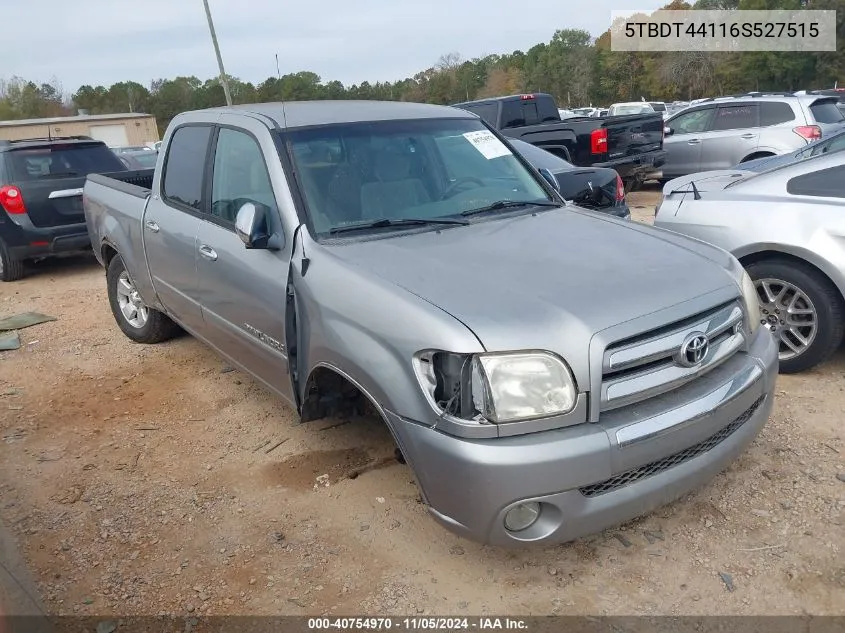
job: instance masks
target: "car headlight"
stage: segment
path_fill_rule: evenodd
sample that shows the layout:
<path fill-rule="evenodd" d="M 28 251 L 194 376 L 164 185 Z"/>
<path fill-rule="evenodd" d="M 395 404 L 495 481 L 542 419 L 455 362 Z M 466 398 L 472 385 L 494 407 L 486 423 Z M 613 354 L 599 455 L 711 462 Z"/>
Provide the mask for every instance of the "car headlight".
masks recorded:
<path fill-rule="evenodd" d="M 751 333 L 753 334 L 761 324 L 761 316 L 759 299 L 756 287 L 753 281 L 744 269 L 741 278 L 741 288 L 748 322 Z"/>
<path fill-rule="evenodd" d="M 561 359 L 547 352 L 509 352 L 476 355 L 473 360 L 472 375 L 472 395 L 475 406 L 489 422 L 502 423 L 566 414 L 575 407 L 577 393 L 574 379 L 568 367 Z"/>

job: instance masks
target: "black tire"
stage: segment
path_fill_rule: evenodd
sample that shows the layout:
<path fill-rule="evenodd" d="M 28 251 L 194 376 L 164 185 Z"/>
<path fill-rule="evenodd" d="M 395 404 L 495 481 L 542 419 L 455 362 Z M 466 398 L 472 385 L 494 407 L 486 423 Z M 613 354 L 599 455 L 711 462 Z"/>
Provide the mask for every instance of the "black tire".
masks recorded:
<path fill-rule="evenodd" d="M 817 326 L 815 338 L 803 352 L 793 357 L 780 361 L 780 372 L 785 374 L 798 373 L 809 369 L 827 360 L 841 345 L 845 331 L 845 307 L 842 296 L 831 282 L 813 267 L 803 263 L 780 259 L 767 259 L 750 264 L 745 268 L 753 281 L 767 278 L 780 280 L 794 285 L 810 299 L 816 311 Z"/>
<path fill-rule="evenodd" d="M 153 344 L 167 340 L 178 334 L 178 326 L 164 314 L 152 308 L 147 307 L 148 315 L 146 322 L 140 327 L 133 325 L 123 314 L 120 307 L 117 288 L 121 274 L 125 272 L 125 266 L 120 256 L 116 254 L 108 265 L 106 278 L 109 303 L 116 322 L 119 327 L 127 337 L 138 343 Z"/>
<path fill-rule="evenodd" d="M 7 282 L 16 281 L 24 277 L 25 273 L 25 269 L 23 261 L 13 258 L 9 252 L 8 248 L 1 238 L 0 240 L 0 281 Z"/>

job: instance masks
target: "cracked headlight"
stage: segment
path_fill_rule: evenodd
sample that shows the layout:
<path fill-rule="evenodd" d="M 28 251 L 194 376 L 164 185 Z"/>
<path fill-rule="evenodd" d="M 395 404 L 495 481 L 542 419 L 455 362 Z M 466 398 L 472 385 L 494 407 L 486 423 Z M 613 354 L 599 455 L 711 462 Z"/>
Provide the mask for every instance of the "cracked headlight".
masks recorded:
<path fill-rule="evenodd" d="M 744 269 L 741 278 L 741 287 L 750 333 L 754 334 L 761 324 L 761 316 L 759 299 L 756 287 L 753 281 Z"/>
<path fill-rule="evenodd" d="M 577 392 L 574 379 L 568 367 L 561 359 L 547 352 L 507 352 L 476 355 L 473 360 L 472 373 L 472 396 L 475 407 L 489 421 L 495 423 L 505 423 L 564 414 L 569 412 L 575 407 Z"/>

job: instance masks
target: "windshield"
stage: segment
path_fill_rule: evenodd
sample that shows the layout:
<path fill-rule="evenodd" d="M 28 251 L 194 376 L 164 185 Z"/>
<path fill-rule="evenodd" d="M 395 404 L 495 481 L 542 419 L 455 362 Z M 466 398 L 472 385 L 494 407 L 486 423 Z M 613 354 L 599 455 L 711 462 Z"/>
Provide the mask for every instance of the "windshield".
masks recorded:
<path fill-rule="evenodd" d="M 420 120 L 337 124 L 295 131 L 288 135 L 291 152 L 310 218 L 317 235 L 324 235 L 341 228 L 383 220 L 431 220 L 460 217 L 465 213 L 503 201 L 548 203 L 551 199 L 533 174 L 477 119 L 424 119 Z"/>

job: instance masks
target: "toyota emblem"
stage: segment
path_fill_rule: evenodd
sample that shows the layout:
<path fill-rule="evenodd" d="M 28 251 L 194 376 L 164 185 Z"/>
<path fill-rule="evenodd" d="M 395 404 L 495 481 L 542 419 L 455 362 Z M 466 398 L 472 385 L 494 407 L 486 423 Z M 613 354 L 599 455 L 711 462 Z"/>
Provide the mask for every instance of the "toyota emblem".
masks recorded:
<path fill-rule="evenodd" d="M 694 332 L 687 335 L 681 346 L 676 358 L 679 364 L 685 367 L 693 367 L 701 363 L 706 357 L 709 350 L 709 339 L 703 332 Z"/>

